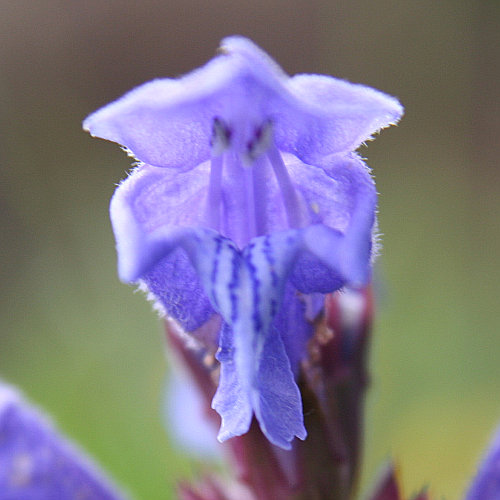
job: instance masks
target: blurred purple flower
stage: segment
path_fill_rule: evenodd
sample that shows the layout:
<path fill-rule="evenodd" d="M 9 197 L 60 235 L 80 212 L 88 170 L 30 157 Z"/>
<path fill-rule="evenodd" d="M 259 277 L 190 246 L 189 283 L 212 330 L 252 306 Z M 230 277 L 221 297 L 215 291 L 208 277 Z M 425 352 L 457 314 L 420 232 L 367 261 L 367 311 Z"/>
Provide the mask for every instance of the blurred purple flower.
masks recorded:
<path fill-rule="evenodd" d="M 496 433 L 489 448 L 484 457 L 476 475 L 473 480 L 465 497 L 465 500 L 498 500 L 500 497 L 500 427 Z"/>
<path fill-rule="evenodd" d="M 122 144 L 140 163 L 116 191 L 111 204 L 111 216 L 117 242 L 120 278 L 126 282 L 142 282 L 166 313 L 194 337 L 217 349 L 222 371 L 213 405 L 222 418 L 220 441 L 246 433 L 255 414 L 265 435 L 274 444 L 288 450 L 294 437 L 305 438 L 301 398 L 295 379 L 312 331 L 311 322 L 322 307 L 323 295 L 346 285 L 356 287 L 368 283 L 373 252 L 376 194 L 368 169 L 353 151 L 380 129 L 396 122 L 403 112 L 397 100 L 370 88 L 318 75 L 288 76 L 263 52 L 246 38 L 233 37 L 223 40 L 220 54 L 202 68 L 177 80 L 165 79 L 147 83 L 88 117 L 83 125 L 93 135 Z M 207 323 L 216 334 L 206 338 Z"/>
<path fill-rule="evenodd" d="M 13 388 L 0 381 L 0 498 L 5 499 L 41 500 L 48 499 L 71 500 L 75 499 L 116 500 L 125 498 L 79 450 L 56 432 L 45 418 L 25 402 Z"/>
<path fill-rule="evenodd" d="M 165 396 L 163 408 L 167 431 L 173 441 L 179 449 L 183 450 L 189 454 L 202 460 L 221 460 L 220 444 L 216 441 L 217 429 L 213 422 L 207 417 L 205 403 L 202 393 L 188 374 L 178 370 L 171 370 L 165 389 Z"/>

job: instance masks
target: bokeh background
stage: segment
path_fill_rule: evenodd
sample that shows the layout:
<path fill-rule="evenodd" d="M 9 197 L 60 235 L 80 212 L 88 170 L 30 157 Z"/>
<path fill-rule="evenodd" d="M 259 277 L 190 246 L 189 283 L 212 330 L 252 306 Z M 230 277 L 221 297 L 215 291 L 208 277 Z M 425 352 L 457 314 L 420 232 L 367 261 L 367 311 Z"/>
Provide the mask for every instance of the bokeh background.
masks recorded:
<path fill-rule="evenodd" d="M 162 421 L 162 402 L 166 365 L 161 325 L 142 296 L 119 282 L 115 273 L 114 243 L 108 219 L 108 202 L 116 183 L 124 177 L 130 161 L 116 145 L 92 139 L 81 131 L 81 120 L 89 113 L 149 78 L 182 74 L 211 58 L 222 36 L 239 33 L 250 37 L 275 57 L 288 72 L 326 73 L 374 86 L 400 98 L 407 110 L 401 126 L 386 131 L 362 151 L 375 171 L 380 194 L 380 223 L 385 249 L 378 265 L 378 313 L 371 355 L 372 386 L 368 401 L 363 492 L 370 488 L 379 467 L 391 456 L 397 461 L 407 495 L 426 483 L 436 498 L 459 499 L 492 432 L 500 420 L 500 335 L 498 254 L 500 249 L 498 142 L 500 133 L 498 105 L 500 4 L 497 0 L 396 1 L 392 0 L 232 0 L 107 0 L 0 0 L 0 376 L 21 387 L 30 398 L 51 413 L 61 428 L 87 450 L 138 499 L 172 499 L 176 479 L 198 473 L 203 467 L 179 452 L 166 436 Z"/>

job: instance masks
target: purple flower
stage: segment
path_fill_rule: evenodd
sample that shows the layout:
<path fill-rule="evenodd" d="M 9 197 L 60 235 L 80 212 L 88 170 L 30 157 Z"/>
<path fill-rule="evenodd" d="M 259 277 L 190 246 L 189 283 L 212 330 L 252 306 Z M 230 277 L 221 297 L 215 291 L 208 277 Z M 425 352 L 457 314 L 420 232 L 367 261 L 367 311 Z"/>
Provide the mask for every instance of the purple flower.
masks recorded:
<path fill-rule="evenodd" d="M 465 497 L 465 500 L 497 500 L 500 496 L 500 429 L 498 429 L 488 450 L 482 462 L 476 475 L 473 480 Z"/>
<path fill-rule="evenodd" d="M 0 498 L 5 499 L 41 500 L 46 499 L 70 500 L 78 498 L 84 499 L 117 500 L 126 497 L 117 491 L 94 465 L 78 450 L 56 432 L 43 416 L 27 404 L 14 389 L 0 381 Z"/>
<path fill-rule="evenodd" d="M 220 322 L 216 337 L 221 374 L 213 405 L 222 418 L 220 441 L 246 433 L 254 414 L 271 443 L 289 449 L 294 436 L 305 439 L 300 392 L 294 380 L 312 331 L 311 322 L 322 308 L 322 295 L 345 286 L 366 285 L 370 277 L 377 194 L 367 166 L 352 152 L 375 132 L 397 121 L 403 112 L 398 101 L 373 89 L 320 75 L 299 75 L 289 78 L 265 53 L 245 38 L 233 37 L 223 40 L 220 54 L 205 66 L 177 80 L 165 79 L 147 83 L 88 117 L 83 125 L 91 134 L 123 145 L 140 163 L 118 188 L 111 203 L 111 217 L 117 243 L 120 278 L 126 282 L 142 282 L 169 316 L 175 318 L 185 331 L 200 339 L 204 325 Z"/>
<path fill-rule="evenodd" d="M 207 418 L 204 396 L 190 376 L 182 371 L 172 370 L 166 385 L 164 399 L 164 418 L 167 430 L 172 441 L 181 449 L 193 456 L 206 461 L 207 459 L 220 460 L 221 456 L 221 450 L 216 438 L 216 427 L 212 421 Z M 188 413 L 184 410 L 189 407 Z"/>

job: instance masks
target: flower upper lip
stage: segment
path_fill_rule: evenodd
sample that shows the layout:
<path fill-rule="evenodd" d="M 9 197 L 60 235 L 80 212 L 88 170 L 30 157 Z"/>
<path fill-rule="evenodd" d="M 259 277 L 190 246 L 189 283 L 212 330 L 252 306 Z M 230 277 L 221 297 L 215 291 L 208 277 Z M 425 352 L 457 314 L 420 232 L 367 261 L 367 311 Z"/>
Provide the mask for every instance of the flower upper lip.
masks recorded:
<path fill-rule="evenodd" d="M 187 170 L 210 158 L 211 150 L 210 142 L 214 117 L 219 117 L 231 126 L 240 126 L 241 120 L 250 119 L 257 127 L 271 119 L 273 123 L 276 145 L 280 151 L 294 154 L 307 163 L 313 163 L 326 155 L 352 151 L 382 128 L 397 122 L 403 111 L 397 100 L 371 88 L 320 75 L 297 75 L 289 78 L 261 49 L 243 37 L 229 37 L 222 41 L 222 53 L 201 68 L 179 79 L 158 79 L 140 86 L 120 99 L 89 116 L 84 122 L 84 128 L 94 136 L 116 142 L 129 149 L 138 160 L 154 166 L 169 167 Z"/>

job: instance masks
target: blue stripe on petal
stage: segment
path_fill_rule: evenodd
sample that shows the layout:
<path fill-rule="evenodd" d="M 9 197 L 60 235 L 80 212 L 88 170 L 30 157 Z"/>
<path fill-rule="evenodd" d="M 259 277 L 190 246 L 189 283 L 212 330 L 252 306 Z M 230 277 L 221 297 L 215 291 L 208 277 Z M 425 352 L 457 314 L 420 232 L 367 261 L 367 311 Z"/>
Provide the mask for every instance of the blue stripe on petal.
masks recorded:
<path fill-rule="evenodd" d="M 222 373 L 218 392 L 214 401 L 214 407 L 220 412 L 224 422 L 220 437 L 229 437 L 234 434 L 234 429 L 244 429 L 241 416 L 247 416 L 248 404 L 256 416 L 264 433 L 272 443 L 289 450 L 291 440 L 296 436 L 304 440 L 306 434 L 303 423 L 301 396 L 279 331 L 271 325 L 282 303 L 285 286 L 292 263 L 300 243 L 300 231 L 290 231 L 264 237 L 255 238 L 242 254 L 239 285 L 228 292 L 237 297 L 237 314 L 225 318 L 231 329 L 233 336 L 230 350 L 224 343 L 229 343 L 227 329 L 221 337 L 221 350 L 218 357 L 222 365 Z M 235 386 L 244 396 L 244 405 L 239 400 L 240 408 L 235 415 L 234 404 L 223 405 L 225 390 L 229 401 L 234 401 Z M 226 429 L 232 429 L 230 434 Z"/>
<path fill-rule="evenodd" d="M 241 254 L 232 241 L 212 230 L 204 229 L 192 229 L 192 236 L 183 243 L 194 267 L 212 304 L 224 318 L 232 317 L 235 313 L 234 309 L 237 302 L 236 292 L 238 288 L 241 263 Z"/>

